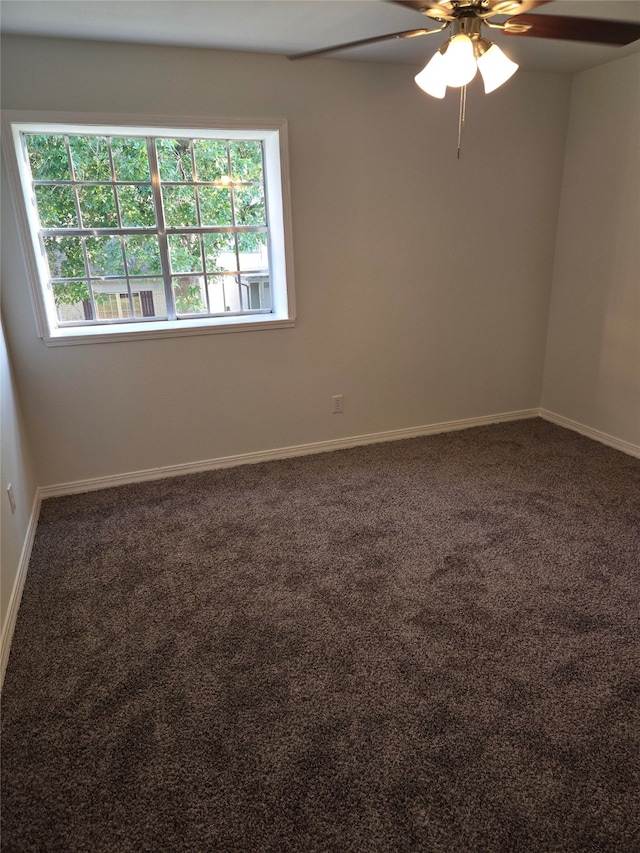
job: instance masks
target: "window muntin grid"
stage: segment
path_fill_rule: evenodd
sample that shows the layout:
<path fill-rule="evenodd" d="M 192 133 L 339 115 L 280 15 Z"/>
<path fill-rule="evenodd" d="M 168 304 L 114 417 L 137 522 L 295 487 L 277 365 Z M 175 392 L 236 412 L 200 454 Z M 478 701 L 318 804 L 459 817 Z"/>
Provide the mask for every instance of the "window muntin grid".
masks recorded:
<path fill-rule="evenodd" d="M 263 140 L 257 139 L 90 134 L 79 133 L 20 133 L 31 168 L 32 189 L 40 221 L 40 242 L 46 258 L 59 326 L 138 322 L 145 320 L 194 318 L 266 313 L 272 311 L 270 287 L 263 287 L 261 304 L 249 296 L 249 276 L 270 277 L 270 248 Z M 142 289 L 152 294 L 153 310 L 134 317 L 103 320 L 95 302 L 110 284 L 117 281 L 126 286 L 130 305 L 133 293 Z M 164 292 L 157 299 L 146 287 L 149 277 L 161 276 Z M 60 311 L 61 304 L 75 304 L 76 312 Z M 78 305 L 82 304 L 84 319 L 78 319 Z"/>

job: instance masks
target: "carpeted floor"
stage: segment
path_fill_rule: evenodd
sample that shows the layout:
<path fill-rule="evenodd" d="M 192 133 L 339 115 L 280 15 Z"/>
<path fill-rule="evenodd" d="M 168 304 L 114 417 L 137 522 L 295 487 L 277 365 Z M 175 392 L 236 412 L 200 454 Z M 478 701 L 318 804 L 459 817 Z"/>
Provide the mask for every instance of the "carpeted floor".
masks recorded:
<path fill-rule="evenodd" d="M 222 851 L 226 853 L 456 853 L 466 851 L 533 853 L 639 852 L 640 844 L 640 461 L 537 419 L 148 483 L 44 502 L 3 691 L 2 850 L 10 851 Z"/>

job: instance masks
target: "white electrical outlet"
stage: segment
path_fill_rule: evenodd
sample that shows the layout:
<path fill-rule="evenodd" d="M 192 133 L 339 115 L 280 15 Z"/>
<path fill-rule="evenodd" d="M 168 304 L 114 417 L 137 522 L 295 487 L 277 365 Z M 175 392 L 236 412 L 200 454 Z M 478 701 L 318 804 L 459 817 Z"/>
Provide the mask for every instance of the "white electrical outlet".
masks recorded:
<path fill-rule="evenodd" d="M 331 397 L 332 403 L 332 413 L 343 413 L 343 395 L 335 395 Z"/>
<path fill-rule="evenodd" d="M 8 484 L 7 488 L 7 492 L 11 510 L 12 514 L 15 513 L 16 507 L 16 503 L 12 485 Z"/>

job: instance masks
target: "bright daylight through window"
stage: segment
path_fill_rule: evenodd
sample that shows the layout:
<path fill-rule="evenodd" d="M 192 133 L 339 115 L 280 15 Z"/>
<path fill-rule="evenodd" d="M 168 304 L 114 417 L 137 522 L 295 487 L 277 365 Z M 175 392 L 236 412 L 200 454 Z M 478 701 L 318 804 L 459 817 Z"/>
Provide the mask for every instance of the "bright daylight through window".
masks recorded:
<path fill-rule="evenodd" d="M 108 126 L 12 122 L 13 139 L 35 277 L 35 300 L 42 336 L 51 341 L 72 342 L 89 337 L 102 340 L 133 333 L 139 336 L 263 327 L 268 322 L 289 325 L 293 319 L 288 231 L 288 204 L 282 121 L 262 129 L 229 126 L 223 129 Z"/>

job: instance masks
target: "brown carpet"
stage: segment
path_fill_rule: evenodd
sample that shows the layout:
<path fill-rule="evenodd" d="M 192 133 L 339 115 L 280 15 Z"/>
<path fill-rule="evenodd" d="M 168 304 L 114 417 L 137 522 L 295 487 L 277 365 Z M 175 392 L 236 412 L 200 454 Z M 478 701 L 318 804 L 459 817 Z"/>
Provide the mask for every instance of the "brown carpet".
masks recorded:
<path fill-rule="evenodd" d="M 3 692 L 2 849 L 6 851 L 218 851 L 233 853 L 369 853 L 497 851 L 560 853 L 640 850 L 640 706 L 639 461 L 543 421 L 532 420 L 165 480 L 44 501 Z"/>

